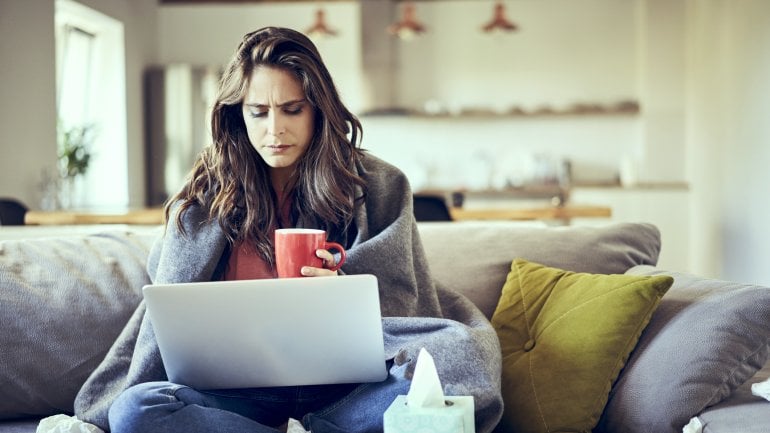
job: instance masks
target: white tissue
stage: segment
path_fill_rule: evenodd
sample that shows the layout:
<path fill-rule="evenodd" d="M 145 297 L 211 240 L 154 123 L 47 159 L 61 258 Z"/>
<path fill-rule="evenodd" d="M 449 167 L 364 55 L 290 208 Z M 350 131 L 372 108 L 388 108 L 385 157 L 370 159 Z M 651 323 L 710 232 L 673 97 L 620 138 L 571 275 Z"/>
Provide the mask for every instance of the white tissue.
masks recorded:
<path fill-rule="evenodd" d="M 433 358 L 424 347 L 420 349 L 409 391 L 407 395 L 407 405 L 410 407 L 420 407 L 424 408 L 431 407 L 443 407 L 445 404 L 445 399 Z"/>
<path fill-rule="evenodd" d="M 751 387 L 751 391 L 753 395 L 758 396 L 770 401 L 770 379 L 765 380 L 765 381 L 752 384 Z"/>
<path fill-rule="evenodd" d="M 105 433 L 101 429 L 94 425 L 82 421 L 74 417 L 69 416 L 62 414 L 61 414 L 48 417 L 41 420 L 36 430 L 36 433 Z"/>
<path fill-rule="evenodd" d="M 301 422 L 293 418 L 289 418 L 287 425 L 287 428 L 286 433 L 310 433 L 310 432 L 304 429 L 304 427 Z"/>
<path fill-rule="evenodd" d="M 682 433 L 702 433 L 703 426 L 701 421 L 696 417 L 692 417 L 688 424 L 683 428 Z"/>
<path fill-rule="evenodd" d="M 383 415 L 383 433 L 475 433 L 475 419 L 474 400 L 473 396 L 445 396 L 438 375 L 433 358 L 423 347 L 418 355 L 408 395 L 398 395 L 388 408 Z"/>

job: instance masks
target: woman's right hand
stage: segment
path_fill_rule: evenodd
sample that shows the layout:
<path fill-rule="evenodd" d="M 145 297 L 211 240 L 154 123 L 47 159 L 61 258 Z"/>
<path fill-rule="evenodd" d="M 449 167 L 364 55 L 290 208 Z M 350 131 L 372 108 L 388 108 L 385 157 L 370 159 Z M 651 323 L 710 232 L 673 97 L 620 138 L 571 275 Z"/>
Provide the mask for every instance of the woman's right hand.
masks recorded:
<path fill-rule="evenodd" d="M 327 268 L 335 267 L 336 262 L 334 256 L 332 253 L 325 249 L 317 249 L 315 255 L 323 260 L 323 268 L 319 268 L 310 266 L 303 266 L 300 273 L 304 276 L 312 277 L 323 276 L 334 276 L 338 275 L 338 271 L 333 271 Z"/>

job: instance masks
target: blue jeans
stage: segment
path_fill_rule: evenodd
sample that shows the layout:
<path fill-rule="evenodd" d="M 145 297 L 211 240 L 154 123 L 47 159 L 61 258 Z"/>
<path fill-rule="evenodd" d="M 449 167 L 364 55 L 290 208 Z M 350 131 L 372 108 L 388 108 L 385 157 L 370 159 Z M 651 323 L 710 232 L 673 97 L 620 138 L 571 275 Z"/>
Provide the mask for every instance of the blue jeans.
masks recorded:
<path fill-rule="evenodd" d="M 201 391 L 168 382 L 152 382 L 135 385 L 121 394 L 109 410 L 110 431 L 114 433 L 195 432 L 276 433 L 277 427 L 285 423 L 289 417 L 301 420 L 305 428 L 313 433 L 366 433 L 383 432 L 383 414 L 398 394 L 408 393 L 409 381 L 403 376 L 405 366 L 392 368 L 386 381 L 375 383 L 227 390 Z"/>

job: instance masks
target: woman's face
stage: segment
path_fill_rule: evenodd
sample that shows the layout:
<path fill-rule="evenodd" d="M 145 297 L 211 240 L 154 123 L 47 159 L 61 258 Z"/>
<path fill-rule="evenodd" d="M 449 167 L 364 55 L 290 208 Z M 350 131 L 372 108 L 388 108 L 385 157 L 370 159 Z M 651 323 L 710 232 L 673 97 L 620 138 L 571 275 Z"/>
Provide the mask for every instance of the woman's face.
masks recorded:
<path fill-rule="evenodd" d="M 292 74 L 281 69 L 261 66 L 256 68 L 251 75 L 242 107 L 243 116 L 250 142 L 271 169 L 271 176 L 274 187 L 284 186 L 276 182 L 287 183 L 299 160 L 306 151 L 312 139 L 314 128 L 314 110 L 307 100 L 299 80 Z"/>

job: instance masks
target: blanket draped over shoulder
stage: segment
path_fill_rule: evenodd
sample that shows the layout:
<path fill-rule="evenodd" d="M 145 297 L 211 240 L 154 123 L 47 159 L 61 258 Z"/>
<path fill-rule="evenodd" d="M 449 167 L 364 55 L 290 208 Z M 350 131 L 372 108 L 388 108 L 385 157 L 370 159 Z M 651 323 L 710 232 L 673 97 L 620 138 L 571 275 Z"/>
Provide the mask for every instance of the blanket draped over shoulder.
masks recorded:
<path fill-rule="evenodd" d="M 344 240 L 348 259 L 341 269 L 346 274 L 370 273 L 377 276 L 379 284 L 386 357 L 394 360 L 394 368 L 408 364 L 407 371 L 412 372 L 419 350 L 424 346 L 433 357 L 446 395 L 472 395 L 475 401 L 477 433 L 487 433 L 496 425 L 502 413 L 502 400 L 500 394 L 500 347 L 495 331 L 481 312 L 468 300 L 450 289 L 438 286 L 432 280 L 413 214 L 411 190 L 406 177 L 395 167 L 367 154 L 356 168 L 367 184 L 365 200 L 355 216 L 356 231 L 354 239 Z M 151 326 L 142 301 L 102 362 L 84 384 L 76 398 L 75 411 L 78 418 L 108 430 L 107 411 L 117 395 L 134 384 L 167 379 Z M 218 223 L 208 221 L 206 212 L 195 206 L 184 213 L 182 223 L 187 231 L 185 237 L 180 234 L 172 211 L 166 232 L 153 245 L 148 260 L 148 270 L 153 283 L 170 283 L 211 280 L 228 243 Z"/>

